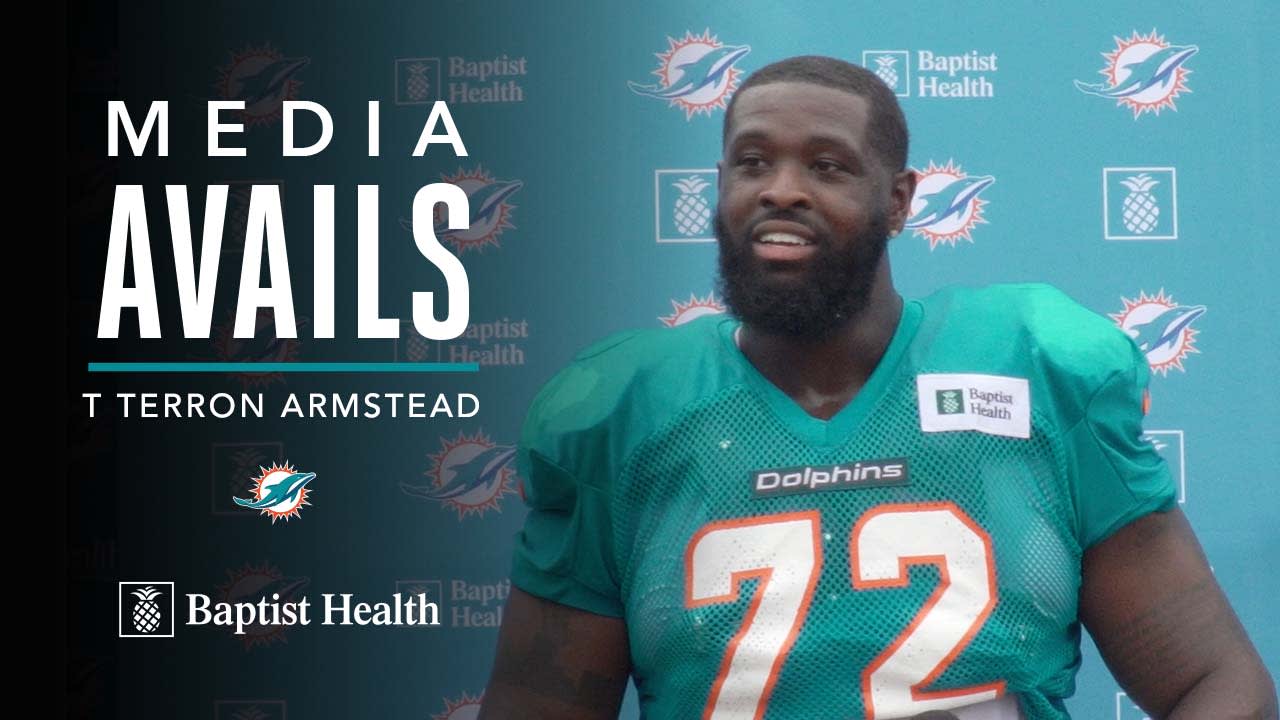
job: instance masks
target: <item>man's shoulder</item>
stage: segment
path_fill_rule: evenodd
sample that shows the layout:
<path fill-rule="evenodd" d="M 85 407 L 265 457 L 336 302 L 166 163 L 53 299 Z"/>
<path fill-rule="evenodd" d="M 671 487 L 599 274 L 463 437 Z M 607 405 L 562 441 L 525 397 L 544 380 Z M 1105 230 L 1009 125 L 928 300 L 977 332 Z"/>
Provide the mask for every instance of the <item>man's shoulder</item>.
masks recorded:
<path fill-rule="evenodd" d="M 946 288 L 922 300 L 932 354 L 962 353 L 997 359 L 1008 367 L 1048 378 L 1071 378 L 1083 388 L 1096 387 L 1116 372 L 1133 370 L 1141 355 L 1131 339 L 1111 320 L 1088 309 L 1057 288 L 1046 284 L 1025 283 Z"/>
<path fill-rule="evenodd" d="M 618 332 L 586 347 L 542 388 L 529 410 L 523 435 L 526 444 L 536 447 L 548 441 L 563 442 L 568 438 L 610 437 L 613 443 L 621 436 L 640 438 L 699 396 L 714 392 L 724 376 L 721 353 L 723 324 L 734 322 L 726 316 L 706 316 L 676 327 Z"/>

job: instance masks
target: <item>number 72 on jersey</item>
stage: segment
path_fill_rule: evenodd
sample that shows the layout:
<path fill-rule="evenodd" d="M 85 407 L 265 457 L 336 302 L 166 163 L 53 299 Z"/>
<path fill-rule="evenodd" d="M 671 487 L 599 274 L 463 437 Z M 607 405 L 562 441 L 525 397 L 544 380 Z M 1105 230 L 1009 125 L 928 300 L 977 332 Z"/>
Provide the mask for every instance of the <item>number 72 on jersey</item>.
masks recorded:
<path fill-rule="evenodd" d="M 950 709 L 991 700 L 1004 695 L 1004 681 L 950 690 L 927 692 L 920 690 L 940 676 L 977 633 L 997 603 L 995 573 L 989 535 L 953 503 L 886 504 L 868 510 L 856 523 L 849 541 L 851 586 L 864 591 L 908 585 L 907 565 L 930 564 L 938 566 L 941 582 L 910 623 L 861 673 L 861 687 L 867 719 L 903 717 L 932 710 Z M 703 720 L 732 720 L 762 717 L 772 690 L 808 612 L 823 560 L 818 511 L 803 511 L 709 523 L 694 535 L 685 552 L 685 606 L 691 608 L 737 601 L 742 580 L 757 578 L 756 590 L 740 629 L 730 640 L 702 715 Z"/>

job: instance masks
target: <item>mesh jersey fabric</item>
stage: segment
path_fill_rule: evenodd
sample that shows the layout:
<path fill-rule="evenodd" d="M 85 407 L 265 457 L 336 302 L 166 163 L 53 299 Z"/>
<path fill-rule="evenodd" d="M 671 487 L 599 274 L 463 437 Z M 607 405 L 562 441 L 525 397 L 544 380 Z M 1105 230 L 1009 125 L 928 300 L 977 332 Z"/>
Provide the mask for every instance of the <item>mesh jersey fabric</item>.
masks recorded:
<path fill-rule="evenodd" d="M 642 713 L 648 718 L 690 718 L 716 707 L 718 717 L 809 718 L 908 717 L 920 711 L 973 702 L 975 689 L 994 688 L 1016 698 L 1027 718 L 1063 718 L 1080 659 L 1077 608 L 1082 552 L 1129 522 L 1175 504 L 1173 479 L 1152 446 L 1141 439 L 1141 399 L 1149 376 L 1144 356 L 1119 329 L 1046 285 L 952 288 L 904 305 L 902 319 L 879 365 L 851 403 L 826 422 L 810 416 L 756 371 L 734 344 L 735 319 L 709 316 L 677 328 L 619 334 L 584 351 L 540 392 L 525 423 L 518 462 L 530 511 L 517 542 L 511 581 L 528 593 L 592 612 L 626 619 Z M 972 431 L 923 432 L 917 377 L 958 373 L 1024 378 L 1029 388 L 1030 430 L 1027 439 Z M 905 458 L 908 483 L 762 496 L 752 480 L 760 470 L 865 465 Z M 884 544 L 902 568 L 900 582 L 855 582 L 856 555 Z M 721 533 L 723 570 L 695 566 L 694 545 L 712 533 L 748 525 L 748 533 Z M 901 560 L 891 543 L 911 543 L 916 526 L 924 536 L 938 528 L 943 546 L 929 557 Z M 698 598 L 693 573 L 733 573 L 731 594 Z M 875 693 L 914 683 L 909 695 L 941 704 L 900 711 Z M 787 519 L 799 522 L 787 555 L 776 547 Z M 992 585 L 984 614 L 972 619 L 956 609 L 976 609 L 984 585 Z M 893 673 L 926 659 L 928 678 Z M 766 626 L 792 630 L 783 644 L 760 634 Z M 747 573 L 752 553 L 768 555 L 769 569 Z M 802 586 L 807 594 L 798 607 L 777 598 Z M 959 546 L 977 537 L 986 559 Z M 873 542 L 872 519 L 890 540 Z M 950 639 L 925 638 L 942 627 Z"/>

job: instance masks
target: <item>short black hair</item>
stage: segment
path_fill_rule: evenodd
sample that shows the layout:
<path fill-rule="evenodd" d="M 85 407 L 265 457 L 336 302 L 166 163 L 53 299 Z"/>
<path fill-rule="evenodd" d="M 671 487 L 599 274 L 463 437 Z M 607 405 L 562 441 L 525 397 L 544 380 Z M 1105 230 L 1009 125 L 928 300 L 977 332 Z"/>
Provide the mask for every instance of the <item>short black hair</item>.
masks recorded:
<path fill-rule="evenodd" d="M 752 73 L 735 92 L 729 103 L 724 116 L 722 141 L 728 137 L 733 112 L 738 96 L 751 87 L 778 82 L 805 82 L 844 91 L 865 98 L 869 104 L 870 114 L 867 132 L 869 142 L 881 156 L 886 166 L 895 171 L 905 170 L 908 151 L 908 132 L 905 119 L 895 94 L 880 78 L 866 68 L 831 57 L 809 55 L 789 58 L 765 66 Z"/>

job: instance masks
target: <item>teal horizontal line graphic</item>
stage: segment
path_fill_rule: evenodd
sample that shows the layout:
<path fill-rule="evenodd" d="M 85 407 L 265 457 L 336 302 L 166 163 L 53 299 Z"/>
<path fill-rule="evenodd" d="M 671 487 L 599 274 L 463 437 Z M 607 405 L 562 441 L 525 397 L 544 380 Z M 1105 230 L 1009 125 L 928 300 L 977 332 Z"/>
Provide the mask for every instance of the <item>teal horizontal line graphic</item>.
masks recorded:
<path fill-rule="evenodd" d="M 90 362 L 87 370 L 92 373 L 249 373 L 473 373 L 479 371 L 479 363 L 385 362 L 380 363 L 372 362 Z"/>

